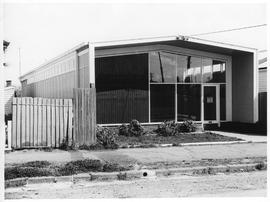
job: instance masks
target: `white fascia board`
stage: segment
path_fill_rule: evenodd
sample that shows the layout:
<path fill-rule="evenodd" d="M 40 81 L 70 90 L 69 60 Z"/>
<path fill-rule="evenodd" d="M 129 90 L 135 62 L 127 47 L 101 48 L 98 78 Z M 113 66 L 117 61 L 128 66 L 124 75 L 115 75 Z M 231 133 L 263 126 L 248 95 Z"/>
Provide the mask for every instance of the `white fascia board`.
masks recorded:
<path fill-rule="evenodd" d="M 238 45 L 232 44 L 227 43 L 219 42 L 208 40 L 192 37 L 187 37 L 187 41 L 196 43 L 200 43 L 202 44 L 215 46 L 225 48 L 236 50 L 247 52 L 251 52 L 253 53 L 259 51 L 255 48 L 252 48 Z"/>
<path fill-rule="evenodd" d="M 120 40 L 113 41 L 95 42 L 91 43 L 93 44 L 95 48 L 102 47 L 111 46 L 128 45 L 144 43 L 149 43 L 154 42 L 165 41 L 176 40 L 177 38 L 177 36 L 165 36 L 161 37 L 143 38 L 134 39 Z"/>

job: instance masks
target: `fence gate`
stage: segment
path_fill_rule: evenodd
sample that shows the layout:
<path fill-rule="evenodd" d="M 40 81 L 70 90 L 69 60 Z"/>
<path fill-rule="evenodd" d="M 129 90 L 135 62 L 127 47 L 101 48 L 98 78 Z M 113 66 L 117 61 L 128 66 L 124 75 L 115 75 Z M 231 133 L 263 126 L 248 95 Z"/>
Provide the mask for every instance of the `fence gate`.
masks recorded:
<path fill-rule="evenodd" d="M 21 98 L 13 98 L 13 102 L 12 106 L 13 110 L 12 121 L 12 130 L 11 145 L 14 149 L 18 148 L 22 148 L 53 147 L 59 147 L 62 142 L 65 141 L 70 144 L 72 139 L 72 99 L 53 99 L 37 98 L 23 97 Z"/>
<path fill-rule="evenodd" d="M 75 89 L 74 90 L 74 94 L 73 98 L 74 98 L 73 104 L 74 114 L 74 139 L 77 145 L 90 145 L 96 143 L 96 93 L 95 88 L 77 88 Z"/>

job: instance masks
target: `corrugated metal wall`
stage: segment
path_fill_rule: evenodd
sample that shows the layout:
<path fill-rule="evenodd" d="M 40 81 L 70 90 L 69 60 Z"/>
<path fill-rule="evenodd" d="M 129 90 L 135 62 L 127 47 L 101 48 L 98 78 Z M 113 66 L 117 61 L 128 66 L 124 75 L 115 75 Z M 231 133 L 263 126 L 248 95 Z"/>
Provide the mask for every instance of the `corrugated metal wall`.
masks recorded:
<path fill-rule="evenodd" d="M 33 97 L 54 98 L 60 98 L 64 99 L 73 97 L 73 90 L 76 86 L 76 66 L 77 68 L 76 60 L 76 56 L 75 52 L 60 59 L 51 64 L 47 65 L 44 69 L 34 72 L 25 79 L 22 83 L 22 93 L 23 97 Z"/>

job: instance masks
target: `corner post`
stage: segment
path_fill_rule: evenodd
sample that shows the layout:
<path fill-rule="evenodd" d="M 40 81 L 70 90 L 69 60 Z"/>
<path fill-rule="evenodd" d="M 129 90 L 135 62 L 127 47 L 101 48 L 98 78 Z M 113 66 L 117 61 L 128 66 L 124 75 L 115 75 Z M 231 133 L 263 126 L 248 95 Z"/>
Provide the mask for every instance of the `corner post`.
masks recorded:
<path fill-rule="evenodd" d="M 94 88 L 95 86 L 95 49 L 94 44 L 90 43 L 89 44 L 89 86 L 90 88 Z"/>

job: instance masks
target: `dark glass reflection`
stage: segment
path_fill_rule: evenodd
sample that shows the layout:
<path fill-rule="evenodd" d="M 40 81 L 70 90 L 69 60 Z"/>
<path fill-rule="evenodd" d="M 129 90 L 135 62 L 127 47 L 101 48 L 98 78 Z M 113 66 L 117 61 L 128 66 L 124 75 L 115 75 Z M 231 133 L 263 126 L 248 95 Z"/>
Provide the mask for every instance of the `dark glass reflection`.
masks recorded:
<path fill-rule="evenodd" d="M 175 85 L 169 84 L 163 85 L 165 84 L 151 84 L 150 89 L 151 97 L 150 95 L 151 105 L 151 122 L 160 122 L 166 120 L 174 120 L 175 118 Z"/>
<path fill-rule="evenodd" d="M 175 83 L 176 81 L 176 56 L 177 55 L 163 52 L 151 52 L 150 55 L 150 82 L 153 83 Z"/>
<path fill-rule="evenodd" d="M 225 83 L 226 79 L 225 76 L 225 71 L 226 67 L 225 66 L 225 62 L 220 61 L 216 60 L 213 60 L 213 78 L 211 82 L 216 83 Z"/>
<path fill-rule="evenodd" d="M 178 98 L 177 109 L 178 109 L 177 116 L 178 121 L 190 120 L 194 120 L 197 121 L 201 120 L 201 85 L 197 84 L 178 84 L 177 87 L 177 100 Z"/>
<path fill-rule="evenodd" d="M 148 122 L 148 58 L 148 54 L 138 54 L 136 55 L 131 55 L 97 58 L 95 62 L 96 62 L 95 74 L 96 78 L 97 106 L 97 123 L 101 124 L 108 123 L 125 123 L 129 122 L 133 119 L 136 119 L 141 122 Z"/>
<path fill-rule="evenodd" d="M 187 83 L 201 83 L 201 58 L 194 57 L 192 56 L 188 56 L 187 59 L 187 65 L 185 69 L 184 70 L 184 82 Z"/>

